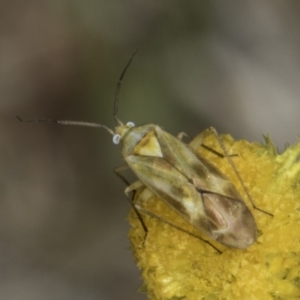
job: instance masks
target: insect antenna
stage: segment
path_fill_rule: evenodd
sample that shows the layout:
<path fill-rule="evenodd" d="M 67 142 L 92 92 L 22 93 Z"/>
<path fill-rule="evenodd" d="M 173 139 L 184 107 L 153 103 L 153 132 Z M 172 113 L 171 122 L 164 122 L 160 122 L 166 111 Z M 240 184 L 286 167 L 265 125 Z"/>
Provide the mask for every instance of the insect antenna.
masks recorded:
<path fill-rule="evenodd" d="M 81 126 L 99 128 L 103 128 L 109 132 L 110 134 L 114 136 L 115 134 L 113 130 L 102 124 L 90 122 L 77 121 L 67 120 L 45 119 L 22 119 L 21 117 L 17 116 L 15 117 L 21 122 L 34 122 L 38 123 L 42 122 L 47 123 L 54 123 L 62 125 Z M 138 50 L 138 48 L 137 47 L 125 67 L 119 78 L 115 94 L 113 114 L 114 118 L 119 125 L 123 126 L 124 124 L 119 120 L 117 116 L 118 110 L 118 106 L 120 93 L 122 81 L 125 74 L 132 61 Z"/>
<path fill-rule="evenodd" d="M 134 57 L 138 51 L 138 49 L 137 47 L 129 60 L 122 73 L 120 77 L 119 78 L 117 85 L 116 92 L 115 91 L 114 106 L 113 115 L 116 122 L 121 126 L 125 125 L 119 120 L 117 116 L 118 110 L 118 106 L 120 94 L 122 81 L 125 74 L 132 61 Z"/>
<path fill-rule="evenodd" d="M 89 127 L 102 128 L 103 128 L 109 132 L 110 134 L 115 135 L 114 131 L 106 126 L 105 125 L 91 122 L 76 121 L 68 120 L 64 120 L 46 119 L 22 119 L 21 117 L 17 116 L 15 117 L 21 122 L 36 122 L 38 123 L 42 122 L 47 123 L 54 123 L 62 125 L 81 126 Z"/>

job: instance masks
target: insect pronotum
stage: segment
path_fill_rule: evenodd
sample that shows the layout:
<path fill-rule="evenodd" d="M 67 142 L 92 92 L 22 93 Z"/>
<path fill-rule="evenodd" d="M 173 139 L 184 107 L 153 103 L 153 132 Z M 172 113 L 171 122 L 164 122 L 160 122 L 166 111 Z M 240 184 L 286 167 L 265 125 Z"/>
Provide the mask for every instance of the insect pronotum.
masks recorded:
<path fill-rule="evenodd" d="M 139 179 L 125 189 L 126 195 L 144 185 L 171 208 L 203 234 L 229 247 L 245 249 L 255 242 L 257 237 L 257 226 L 253 216 L 235 187 L 221 172 L 208 161 L 197 153 L 195 149 L 181 140 L 182 134 L 176 137 L 163 130 L 158 125 L 150 124 L 136 126 L 131 121 L 125 124 L 117 118 L 119 97 L 122 80 L 136 52 L 135 51 L 120 76 L 117 86 L 114 103 L 114 118 L 118 125 L 113 130 L 104 125 L 95 123 L 48 119 L 32 120 L 18 119 L 23 122 L 49 122 L 67 125 L 74 125 L 105 128 L 113 137 L 113 144 L 122 144 L 122 155 L 128 166 Z M 215 129 L 211 128 L 219 142 L 226 156 L 243 186 L 254 208 L 264 211 L 256 207 L 245 187 L 242 180 Z M 116 168 L 116 172 L 120 172 L 127 167 Z M 138 215 L 138 207 L 131 203 Z M 142 221 L 145 231 L 146 227 Z"/>

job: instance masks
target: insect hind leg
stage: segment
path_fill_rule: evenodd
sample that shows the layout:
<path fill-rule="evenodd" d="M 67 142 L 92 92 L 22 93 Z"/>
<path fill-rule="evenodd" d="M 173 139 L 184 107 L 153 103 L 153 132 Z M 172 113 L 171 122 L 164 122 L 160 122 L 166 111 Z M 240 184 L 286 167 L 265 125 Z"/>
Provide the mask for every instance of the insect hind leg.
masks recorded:
<path fill-rule="evenodd" d="M 162 222 L 178 230 L 196 238 L 206 243 L 215 249 L 219 254 L 223 253 L 216 247 L 213 244 L 197 235 L 178 226 L 171 222 L 166 220 L 150 211 L 142 207 L 137 203 L 141 201 L 144 202 L 150 199 L 154 194 L 146 187 L 144 185 L 141 181 L 137 181 L 131 184 L 128 181 L 128 180 L 120 173 L 130 168 L 126 165 L 124 165 L 114 169 L 115 174 L 124 182 L 127 186 L 124 191 L 127 199 L 132 207 L 140 222 L 142 226 L 145 233 L 142 244 L 144 246 L 147 239 L 148 229 L 141 215 L 141 213 L 145 214 Z M 135 196 L 136 190 L 144 186 L 146 188 L 139 194 L 138 199 L 134 202 L 133 200 Z M 130 197 L 130 193 L 133 192 L 131 199 Z"/>
<path fill-rule="evenodd" d="M 203 242 L 204 242 L 215 249 L 219 254 L 222 254 L 222 250 L 221 252 L 218 248 L 208 241 L 197 235 L 189 231 L 184 229 L 169 221 L 164 219 L 163 218 L 144 208 L 139 205 L 135 205 L 139 212 L 140 212 L 158 220 L 159 221 L 164 223 L 176 229 L 202 241 Z"/>
<path fill-rule="evenodd" d="M 226 155 L 223 154 L 208 146 L 204 143 L 205 138 L 208 134 L 209 131 L 209 133 L 211 132 L 209 129 L 204 131 L 201 134 L 197 135 L 197 137 L 193 139 L 192 140 L 189 144 L 192 148 L 196 150 L 200 147 L 201 147 L 207 150 L 212 153 L 221 158 L 226 158 Z M 238 156 L 238 154 L 227 154 L 231 157 L 233 157 Z"/>
<path fill-rule="evenodd" d="M 266 214 L 272 217 L 273 217 L 273 214 L 258 207 L 256 205 L 249 192 L 244 183 L 244 182 L 233 161 L 231 158 L 231 155 L 229 155 L 227 150 L 217 131 L 214 127 L 209 127 L 209 131 L 213 133 L 215 136 L 223 151 L 225 156 L 230 164 L 240 183 L 241 183 L 242 187 L 246 194 L 253 207 L 253 208 Z"/>

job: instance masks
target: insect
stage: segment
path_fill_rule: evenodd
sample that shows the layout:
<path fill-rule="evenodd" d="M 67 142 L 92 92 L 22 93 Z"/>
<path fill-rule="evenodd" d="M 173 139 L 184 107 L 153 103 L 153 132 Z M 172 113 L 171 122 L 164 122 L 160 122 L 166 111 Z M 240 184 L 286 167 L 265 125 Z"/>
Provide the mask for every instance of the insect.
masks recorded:
<path fill-rule="evenodd" d="M 245 249 L 255 242 L 257 237 L 257 226 L 253 216 L 235 187 L 222 173 L 207 160 L 196 152 L 192 146 L 182 142 L 183 133 L 176 137 L 165 131 L 160 126 L 153 124 L 148 124 L 136 127 L 131 121 L 125 124 L 118 119 L 117 115 L 120 90 L 122 79 L 134 56 L 136 51 L 129 60 L 120 77 L 117 86 L 114 104 L 114 118 L 118 125 L 113 130 L 103 124 L 62 120 L 24 120 L 18 117 L 21 122 L 51 122 L 66 125 L 76 125 L 103 128 L 113 135 L 113 143 L 122 145 L 122 155 L 128 166 L 139 179 L 125 189 L 126 195 L 140 187 L 145 186 L 188 222 L 205 235 L 216 241 L 229 247 Z M 215 134 L 226 156 L 242 184 L 243 182 L 215 129 L 210 128 Z M 116 168 L 117 173 L 123 171 L 126 167 Z M 138 207 L 132 203 L 133 207 L 139 216 Z M 259 209 L 254 204 L 249 194 L 250 200 L 254 208 Z"/>

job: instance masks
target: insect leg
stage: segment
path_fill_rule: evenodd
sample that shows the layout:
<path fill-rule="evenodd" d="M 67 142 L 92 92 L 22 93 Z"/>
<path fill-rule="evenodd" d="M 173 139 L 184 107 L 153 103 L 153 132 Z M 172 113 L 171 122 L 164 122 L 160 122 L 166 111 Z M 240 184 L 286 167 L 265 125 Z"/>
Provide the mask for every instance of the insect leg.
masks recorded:
<path fill-rule="evenodd" d="M 142 226 L 145 233 L 145 235 L 143 241 L 143 246 L 145 242 L 147 236 L 148 230 L 142 217 L 135 205 L 133 201 L 135 190 L 144 185 L 141 183 L 143 182 L 137 181 L 132 184 L 130 184 L 126 178 L 120 173 L 123 171 L 129 169 L 129 166 L 125 165 L 117 167 L 114 170 L 114 172 L 127 186 L 125 190 L 125 195 L 131 206 L 135 212 Z M 130 200 L 130 192 L 133 192 L 132 198 Z"/>
<path fill-rule="evenodd" d="M 134 194 L 133 195 L 131 199 L 130 201 L 129 198 L 130 200 L 129 196 L 130 192 L 134 192 L 135 194 L 135 190 L 145 185 L 140 181 L 136 181 L 130 185 L 125 189 L 125 193 L 127 197 L 127 198 L 130 202 L 130 203 L 136 214 L 142 226 L 145 233 L 142 244 L 143 244 L 144 247 L 147 237 L 148 233 L 148 229 L 138 209 L 137 210 L 137 205 L 133 202 Z"/>
<path fill-rule="evenodd" d="M 125 186 L 129 186 L 131 184 L 128 181 L 121 173 L 122 172 L 130 168 L 129 167 L 128 165 L 124 165 L 122 166 L 121 166 L 114 168 L 114 173 L 127 185 Z"/>
<path fill-rule="evenodd" d="M 191 139 L 192 139 L 192 137 L 186 133 L 185 132 L 181 132 L 177 134 L 177 138 L 181 140 L 185 137 Z"/>
<path fill-rule="evenodd" d="M 178 226 L 171 222 L 164 219 L 148 210 L 143 208 L 139 205 L 136 205 L 136 208 L 141 212 L 164 223 L 172 227 L 189 235 L 201 240 L 202 241 L 208 244 L 212 247 L 220 254 L 222 254 L 222 251 L 221 251 L 216 247 L 208 241 L 193 233 Z"/>
<path fill-rule="evenodd" d="M 223 158 L 227 156 L 223 154 L 208 146 L 204 144 L 205 137 L 208 133 L 208 130 L 210 133 L 210 130 L 205 129 L 207 130 L 204 131 L 191 141 L 189 144 L 192 148 L 196 150 L 200 147 L 201 147 L 207 150 L 221 158 Z M 227 154 L 231 157 L 238 156 L 238 154 Z"/>
<path fill-rule="evenodd" d="M 194 148 L 202 147 L 220 157 L 223 158 L 226 156 L 218 152 L 212 148 L 208 146 L 203 143 L 203 137 L 199 135 L 198 137 L 197 135 L 197 141 L 194 140 L 189 144 Z M 192 137 L 186 133 L 185 132 L 181 132 L 177 134 L 177 138 L 181 140 L 182 141 L 184 137 L 188 138 L 188 139 L 192 140 Z M 235 156 L 239 156 L 236 154 L 234 154 L 229 156 Z M 203 132 L 202 135 L 204 135 Z"/>
<path fill-rule="evenodd" d="M 273 217 L 273 214 L 270 213 L 256 206 L 248 190 L 245 185 L 243 180 L 242 180 L 241 176 L 236 167 L 227 151 L 225 146 L 220 137 L 216 129 L 212 127 L 209 127 L 209 130 L 214 134 L 220 145 L 223 151 L 225 156 L 228 160 L 235 173 L 245 192 L 254 209 L 256 209 Z"/>

